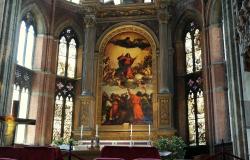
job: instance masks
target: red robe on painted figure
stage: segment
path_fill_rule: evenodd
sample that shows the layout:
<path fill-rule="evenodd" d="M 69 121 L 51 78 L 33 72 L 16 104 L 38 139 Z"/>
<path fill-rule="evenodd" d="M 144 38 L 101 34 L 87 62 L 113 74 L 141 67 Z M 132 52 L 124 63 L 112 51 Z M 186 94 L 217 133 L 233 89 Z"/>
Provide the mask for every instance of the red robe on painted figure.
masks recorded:
<path fill-rule="evenodd" d="M 142 121 L 144 117 L 143 111 L 142 110 L 141 97 L 134 94 L 131 94 L 130 92 L 130 100 L 133 107 L 134 120 L 137 121 Z"/>

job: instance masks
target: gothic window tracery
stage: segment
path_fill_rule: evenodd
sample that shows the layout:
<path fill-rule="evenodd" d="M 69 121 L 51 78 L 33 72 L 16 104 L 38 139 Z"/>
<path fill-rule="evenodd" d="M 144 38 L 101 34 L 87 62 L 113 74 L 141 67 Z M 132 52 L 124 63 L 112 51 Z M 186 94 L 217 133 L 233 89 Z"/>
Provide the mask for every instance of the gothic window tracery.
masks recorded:
<path fill-rule="evenodd" d="M 186 96 L 188 116 L 187 117 L 188 121 L 188 125 L 189 143 L 191 146 L 196 145 L 204 145 L 206 144 L 205 133 L 205 121 L 204 100 L 203 89 L 202 84 L 203 86 L 202 67 L 202 63 L 201 40 L 201 35 L 200 31 L 194 23 L 192 22 L 187 28 L 185 38 L 186 65 Z"/>
<path fill-rule="evenodd" d="M 78 44 L 75 32 L 70 28 L 66 28 L 61 34 L 59 44 L 58 56 L 57 69 L 56 88 L 55 105 L 54 111 L 53 132 L 53 139 L 56 140 L 63 138 L 65 141 L 71 137 L 72 117 L 74 103 L 75 85 L 75 80 L 76 64 L 77 48 Z"/>

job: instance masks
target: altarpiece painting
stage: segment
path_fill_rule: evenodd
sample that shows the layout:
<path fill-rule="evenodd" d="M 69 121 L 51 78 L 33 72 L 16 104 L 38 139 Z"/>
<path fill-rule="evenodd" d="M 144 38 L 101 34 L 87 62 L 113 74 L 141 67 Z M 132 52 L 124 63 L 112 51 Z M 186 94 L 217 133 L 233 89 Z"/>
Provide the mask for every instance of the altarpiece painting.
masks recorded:
<path fill-rule="evenodd" d="M 146 38 L 141 34 L 134 32 L 127 31 L 116 35 L 111 39 L 108 42 L 104 50 L 103 60 L 102 91 L 102 125 L 107 125 L 128 123 L 135 124 L 147 124 L 152 123 L 153 119 L 153 109 L 152 105 L 153 85 L 152 81 L 153 77 L 152 70 L 152 49 L 150 44 Z"/>

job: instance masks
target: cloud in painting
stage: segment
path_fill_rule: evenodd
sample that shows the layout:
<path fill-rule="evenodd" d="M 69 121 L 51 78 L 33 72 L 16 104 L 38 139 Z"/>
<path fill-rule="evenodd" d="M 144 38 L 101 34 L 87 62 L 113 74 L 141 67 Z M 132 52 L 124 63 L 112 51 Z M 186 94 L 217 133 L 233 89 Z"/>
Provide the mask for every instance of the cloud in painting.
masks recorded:
<path fill-rule="evenodd" d="M 127 48 L 139 48 L 143 50 L 146 48 L 150 47 L 150 44 L 145 40 L 141 38 L 137 38 L 133 40 L 130 39 L 130 37 L 126 37 L 125 39 L 117 39 L 109 41 L 112 43 L 112 44 Z"/>

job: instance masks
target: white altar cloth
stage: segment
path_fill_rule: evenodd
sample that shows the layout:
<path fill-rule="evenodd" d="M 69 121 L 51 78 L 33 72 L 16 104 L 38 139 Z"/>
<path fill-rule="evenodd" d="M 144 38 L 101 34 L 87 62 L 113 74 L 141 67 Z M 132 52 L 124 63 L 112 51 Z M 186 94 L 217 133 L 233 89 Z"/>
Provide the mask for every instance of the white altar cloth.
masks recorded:
<path fill-rule="evenodd" d="M 127 140 L 101 140 L 100 139 L 99 144 L 100 149 L 104 147 L 105 146 L 136 146 L 151 147 L 152 144 L 151 141 L 145 140 L 131 140 L 133 141 Z M 95 140 L 91 145 L 91 140 L 79 140 L 77 146 L 73 146 L 73 150 L 87 150 L 92 147 L 90 145 L 95 146 Z"/>

